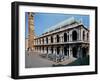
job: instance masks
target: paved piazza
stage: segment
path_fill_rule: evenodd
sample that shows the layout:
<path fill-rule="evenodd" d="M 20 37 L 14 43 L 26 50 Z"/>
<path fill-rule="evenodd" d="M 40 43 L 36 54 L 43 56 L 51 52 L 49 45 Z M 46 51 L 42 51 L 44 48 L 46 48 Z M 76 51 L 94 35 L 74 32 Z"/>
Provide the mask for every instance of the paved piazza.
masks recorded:
<path fill-rule="evenodd" d="M 62 64 L 65 65 L 72 62 L 76 60 L 75 58 L 65 59 L 65 61 L 61 62 L 56 62 L 52 61 L 47 58 L 44 58 L 40 56 L 44 54 L 42 54 L 35 52 L 30 52 L 26 51 L 25 56 L 25 66 L 26 68 L 30 68 L 43 67 L 52 67 L 52 65 Z"/>

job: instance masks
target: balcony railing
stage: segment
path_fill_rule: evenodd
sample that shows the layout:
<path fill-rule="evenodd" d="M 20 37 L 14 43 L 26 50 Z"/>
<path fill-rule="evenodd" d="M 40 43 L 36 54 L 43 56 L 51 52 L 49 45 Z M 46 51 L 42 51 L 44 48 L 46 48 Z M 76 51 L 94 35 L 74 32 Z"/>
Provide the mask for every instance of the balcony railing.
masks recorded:
<path fill-rule="evenodd" d="M 67 44 L 73 44 L 84 43 L 88 44 L 90 42 L 88 41 L 83 41 L 77 40 L 79 41 L 71 41 L 63 42 L 59 42 L 47 43 L 41 44 L 43 43 L 39 44 L 35 44 L 35 46 L 48 45 L 54 45 Z"/>

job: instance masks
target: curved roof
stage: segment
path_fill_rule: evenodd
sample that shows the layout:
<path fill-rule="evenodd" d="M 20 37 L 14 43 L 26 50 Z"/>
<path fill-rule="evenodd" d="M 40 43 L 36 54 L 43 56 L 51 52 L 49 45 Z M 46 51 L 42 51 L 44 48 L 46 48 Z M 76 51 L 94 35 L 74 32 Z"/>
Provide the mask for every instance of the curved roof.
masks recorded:
<path fill-rule="evenodd" d="M 50 27 L 45 30 L 44 29 L 44 33 L 55 30 L 55 29 L 60 28 L 64 26 L 71 25 L 69 24 L 76 23 L 80 23 L 82 21 L 77 20 L 73 17 L 69 18 L 55 25 Z"/>

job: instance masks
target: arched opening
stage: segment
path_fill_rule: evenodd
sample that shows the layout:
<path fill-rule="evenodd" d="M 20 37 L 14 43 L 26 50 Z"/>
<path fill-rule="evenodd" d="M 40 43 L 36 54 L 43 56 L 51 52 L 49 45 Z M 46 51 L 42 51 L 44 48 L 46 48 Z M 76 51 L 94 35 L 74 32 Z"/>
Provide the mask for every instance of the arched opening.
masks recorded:
<path fill-rule="evenodd" d="M 64 50 L 64 55 L 67 56 L 67 47 L 65 45 Z"/>
<path fill-rule="evenodd" d="M 57 35 L 57 42 L 59 42 L 59 35 Z"/>
<path fill-rule="evenodd" d="M 61 53 L 60 52 L 60 47 L 57 47 L 57 54 Z"/>
<path fill-rule="evenodd" d="M 86 57 L 87 49 L 86 48 L 82 48 L 82 57 Z"/>
<path fill-rule="evenodd" d="M 47 50 L 47 54 L 48 52 L 48 46 L 46 50 Z"/>
<path fill-rule="evenodd" d="M 74 31 L 72 33 L 72 40 L 75 41 L 77 40 L 77 33 L 78 32 Z"/>
<path fill-rule="evenodd" d="M 53 37 L 51 35 L 51 43 L 53 43 Z"/>
<path fill-rule="evenodd" d="M 46 38 L 46 42 L 48 45 L 48 38 Z"/>
<path fill-rule="evenodd" d="M 85 40 L 85 31 L 83 31 L 83 40 Z"/>
<path fill-rule="evenodd" d="M 53 47 L 51 47 L 51 52 L 53 55 Z"/>
<path fill-rule="evenodd" d="M 77 48 L 75 47 L 72 48 L 73 57 L 77 58 Z"/>
<path fill-rule="evenodd" d="M 64 33 L 64 42 L 67 42 L 67 33 Z"/>

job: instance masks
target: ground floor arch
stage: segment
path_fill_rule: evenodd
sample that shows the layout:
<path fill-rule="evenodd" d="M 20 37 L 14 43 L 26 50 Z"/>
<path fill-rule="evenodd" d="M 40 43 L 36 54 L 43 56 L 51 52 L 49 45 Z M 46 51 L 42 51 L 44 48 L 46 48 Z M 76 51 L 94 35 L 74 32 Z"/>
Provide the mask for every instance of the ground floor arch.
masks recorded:
<path fill-rule="evenodd" d="M 60 52 L 60 47 L 57 47 L 57 54 L 61 53 Z"/>
<path fill-rule="evenodd" d="M 65 56 L 69 56 L 69 50 L 68 52 L 69 47 L 68 46 L 64 46 L 64 54 Z"/>
<path fill-rule="evenodd" d="M 77 58 L 77 48 L 75 47 L 73 47 L 72 50 L 73 57 Z"/>

